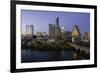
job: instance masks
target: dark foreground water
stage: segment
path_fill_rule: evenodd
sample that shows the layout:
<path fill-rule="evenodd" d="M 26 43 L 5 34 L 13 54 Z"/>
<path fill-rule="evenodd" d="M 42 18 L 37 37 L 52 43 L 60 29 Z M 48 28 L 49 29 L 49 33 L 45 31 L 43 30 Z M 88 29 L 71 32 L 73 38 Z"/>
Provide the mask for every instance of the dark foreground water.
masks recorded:
<path fill-rule="evenodd" d="M 65 50 L 61 51 L 40 51 L 28 49 L 22 49 L 21 54 L 21 61 L 22 63 L 29 62 L 37 62 L 50 61 L 59 61 L 63 60 L 61 61 L 66 60 L 74 60 L 77 56 L 76 57 L 77 54 L 70 50 L 66 51 Z"/>

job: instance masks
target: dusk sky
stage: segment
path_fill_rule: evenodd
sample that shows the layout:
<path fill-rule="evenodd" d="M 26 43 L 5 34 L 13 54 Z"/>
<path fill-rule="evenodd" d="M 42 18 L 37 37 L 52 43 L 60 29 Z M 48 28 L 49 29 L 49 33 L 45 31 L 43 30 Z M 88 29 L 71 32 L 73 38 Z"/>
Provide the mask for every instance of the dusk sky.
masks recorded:
<path fill-rule="evenodd" d="M 62 12 L 48 11 L 43 11 L 29 10 L 21 10 L 21 19 L 22 29 L 22 33 L 25 33 L 26 29 L 26 25 L 34 25 L 34 33 L 39 32 L 44 32 L 48 33 L 49 31 L 49 24 L 55 24 L 56 22 L 56 16 L 60 17 L 59 18 L 59 25 L 60 27 L 64 27 L 66 31 L 72 31 L 74 25 L 78 25 L 79 29 L 81 33 L 84 32 L 89 32 L 90 30 L 90 15 L 89 13 L 85 13 L 79 12 L 81 13 L 77 12 Z"/>

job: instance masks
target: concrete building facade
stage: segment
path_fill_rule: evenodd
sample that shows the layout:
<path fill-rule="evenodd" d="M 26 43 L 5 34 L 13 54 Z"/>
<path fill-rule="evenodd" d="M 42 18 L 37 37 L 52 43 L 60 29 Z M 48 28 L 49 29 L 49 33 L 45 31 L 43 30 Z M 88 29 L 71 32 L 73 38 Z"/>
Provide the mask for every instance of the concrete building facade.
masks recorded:
<path fill-rule="evenodd" d="M 34 26 L 32 25 L 26 25 L 26 36 L 33 36 L 34 34 Z"/>
<path fill-rule="evenodd" d="M 72 30 L 72 40 L 73 44 L 74 42 L 78 42 L 80 39 L 81 34 L 79 29 L 77 25 L 74 25 L 73 29 Z"/>
<path fill-rule="evenodd" d="M 51 39 L 60 40 L 61 38 L 61 30 L 59 26 L 59 17 L 57 15 L 56 19 L 56 23 L 54 24 L 49 24 L 49 39 Z"/>

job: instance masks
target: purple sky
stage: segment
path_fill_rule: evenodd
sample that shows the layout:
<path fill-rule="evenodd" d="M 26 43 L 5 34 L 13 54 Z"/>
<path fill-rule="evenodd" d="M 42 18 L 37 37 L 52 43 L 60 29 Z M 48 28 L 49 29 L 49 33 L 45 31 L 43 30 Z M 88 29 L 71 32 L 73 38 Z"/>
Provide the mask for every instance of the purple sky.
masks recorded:
<path fill-rule="evenodd" d="M 34 33 L 39 32 L 47 32 L 48 34 L 49 29 L 49 25 L 47 24 L 55 24 L 56 22 L 56 16 L 60 17 L 59 18 L 59 25 L 60 27 L 64 27 L 66 31 L 72 31 L 72 29 L 74 25 L 78 25 L 79 28 L 81 33 L 84 32 L 89 32 L 90 30 L 90 15 L 89 13 L 85 13 L 79 12 L 81 13 L 77 12 L 59 12 L 47 11 L 43 11 L 29 10 L 22 10 L 21 13 L 21 17 L 22 21 L 21 19 L 22 29 L 22 33 L 25 33 L 26 27 L 26 25 L 34 25 Z"/>

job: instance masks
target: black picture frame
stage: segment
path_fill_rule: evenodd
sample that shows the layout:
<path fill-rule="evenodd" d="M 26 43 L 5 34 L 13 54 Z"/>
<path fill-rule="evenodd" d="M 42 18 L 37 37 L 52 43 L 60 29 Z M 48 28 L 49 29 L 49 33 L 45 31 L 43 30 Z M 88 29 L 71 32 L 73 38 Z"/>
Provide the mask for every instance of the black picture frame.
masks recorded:
<path fill-rule="evenodd" d="M 37 71 L 52 70 L 67 69 L 73 69 L 86 68 L 97 67 L 97 6 L 91 5 L 85 5 L 73 4 L 69 4 L 55 3 L 40 2 L 35 2 L 31 1 L 33 2 L 29 1 L 11 1 L 11 20 L 10 18 L 11 22 L 10 20 L 11 24 L 11 28 L 10 32 L 11 30 L 10 34 L 11 33 L 10 37 L 11 45 L 10 43 L 11 49 L 10 53 L 11 51 L 11 59 L 10 64 L 11 64 L 10 68 L 11 70 L 9 71 L 14 72 L 22 72 Z M 17 4 L 22 5 L 30 5 L 45 6 L 60 7 L 65 7 L 78 8 L 93 9 L 94 9 L 94 49 L 95 47 L 94 54 L 94 64 L 84 65 L 80 65 L 68 66 L 64 66 L 50 67 L 45 67 L 41 68 L 43 67 L 39 68 L 31 68 L 17 69 L 16 66 L 16 48 L 17 50 L 16 45 L 16 33 L 17 35 L 16 30 L 16 6 Z"/>

